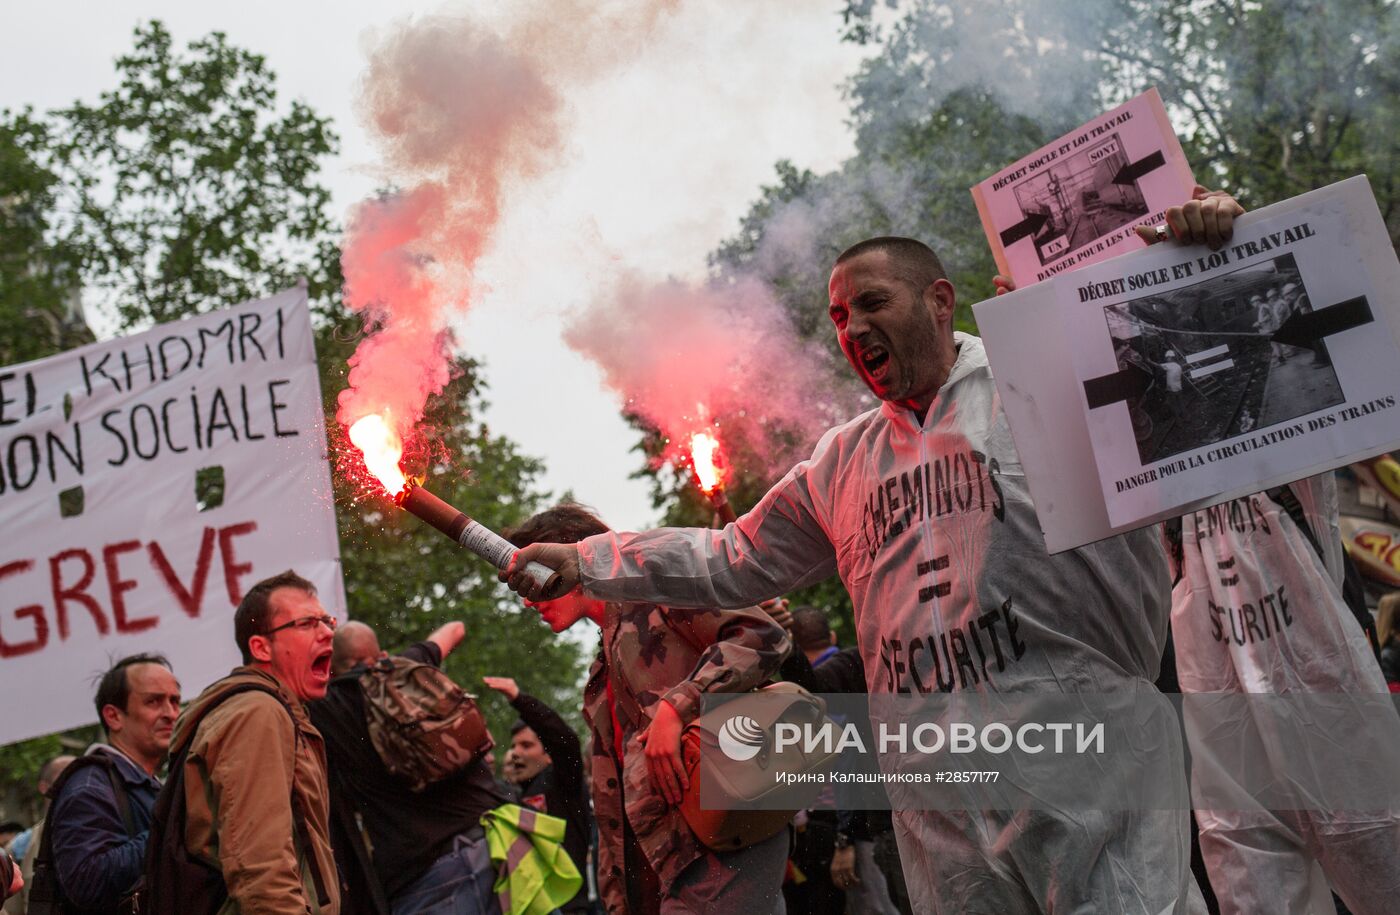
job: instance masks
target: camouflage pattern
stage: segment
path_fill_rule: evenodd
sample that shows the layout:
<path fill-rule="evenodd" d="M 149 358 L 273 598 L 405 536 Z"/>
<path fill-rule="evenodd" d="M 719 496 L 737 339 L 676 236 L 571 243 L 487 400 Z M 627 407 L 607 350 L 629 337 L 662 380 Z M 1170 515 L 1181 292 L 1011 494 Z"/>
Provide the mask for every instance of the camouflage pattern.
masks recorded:
<path fill-rule="evenodd" d="M 609 913 L 628 912 L 623 870 L 623 811 L 665 894 L 684 869 L 706 852 L 686 824 L 678 808 L 670 807 L 652 785 L 638 733 L 648 725 L 657 703 L 667 699 L 687 726 L 700 715 L 702 695 L 707 692 L 744 692 L 764 684 L 776 671 L 792 647 L 786 633 L 762 610 L 670 609 L 651 604 L 609 604 L 607 608 L 598 657 L 592 667 L 584 695 L 584 709 L 592 735 L 591 785 L 599 837 L 599 889 Z M 622 730 L 624 757 L 620 768 L 614 752 L 614 734 L 606 689 L 610 672 L 618 722 Z"/>
<path fill-rule="evenodd" d="M 438 668 L 402 657 L 386 657 L 366 669 L 359 679 L 365 694 L 366 722 L 371 743 L 389 772 L 406 781 L 414 792 L 462 769 L 495 745 L 472 695 L 467 694 Z"/>

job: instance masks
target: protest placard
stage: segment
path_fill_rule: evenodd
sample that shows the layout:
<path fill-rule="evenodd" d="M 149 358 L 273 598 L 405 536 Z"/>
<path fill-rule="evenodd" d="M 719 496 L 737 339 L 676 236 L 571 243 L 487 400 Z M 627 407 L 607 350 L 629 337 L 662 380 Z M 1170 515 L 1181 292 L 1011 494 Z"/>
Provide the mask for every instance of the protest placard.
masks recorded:
<path fill-rule="evenodd" d="M 0 370 L 0 571 L 0 681 L 7 703 L 0 720 L 0 744 L 95 721 L 92 678 L 118 657 L 138 652 L 164 652 L 189 697 L 241 662 L 233 634 L 232 612 L 247 589 L 261 578 L 291 568 L 314 582 L 327 609 L 344 619 L 345 604 L 317 369 L 304 288 Z"/>
<path fill-rule="evenodd" d="M 1220 250 L 1166 243 L 1075 271 L 973 306 L 996 381 L 1052 553 L 1382 453 L 1400 443 L 1400 268 L 1368 183 L 1363 175 L 1248 214 L 1235 222 L 1234 238 Z"/>
<path fill-rule="evenodd" d="M 1144 247 L 1133 231 L 1136 226 L 1162 223 L 1166 208 L 1189 198 L 1195 182 L 1155 87 L 1033 152 L 975 186 L 972 192 L 999 270 L 1022 287 L 1073 268 Z"/>

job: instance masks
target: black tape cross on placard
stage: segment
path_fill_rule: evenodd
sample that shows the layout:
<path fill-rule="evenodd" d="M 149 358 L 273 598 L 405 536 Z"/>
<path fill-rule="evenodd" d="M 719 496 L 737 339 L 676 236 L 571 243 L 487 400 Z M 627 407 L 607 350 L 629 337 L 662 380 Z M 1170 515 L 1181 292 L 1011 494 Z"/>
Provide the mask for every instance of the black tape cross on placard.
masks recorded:
<path fill-rule="evenodd" d="M 1048 220 L 1048 215 L 1040 213 L 1032 213 L 1019 222 L 1014 224 L 1001 232 L 1000 237 L 1003 247 L 1007 247 L 1023 238 L 1035 236 Z"/>
<path fill-rule="evenodd" d="M 1271 341 L 1286 345 L 1305 347 L 1316 345 L 1322 338 L 1370 323 L 1374 320 L 1367 298 L 1361 296 L 1310 312 L 1296 312 L 1287 319 L 1271 337 Z"/>
<path fill-rule="evenodd" d="M 1123 166 L 1112 179 L 1112 184 L 1123 185 L 1131 185 L 1147 174 L 1165 165 L 1165 156 L 1161 151 L 1157 151 L 1136 161 Z"/>
<path fill-rule="evenodd" d="M 1324 338 L 1371 323 L 1374 319 L 1366 297 L 1362 296 L 1337 303 L 1311 312 L 1293 314 L 1270 338 L 1256 338 L 1293 346 L 1307 347 L 1315 344 Z M 1135 366 L 1130 366 L 1117 372 L 1087 380 L 1083 384 L 1089 409 L 1095 409 L 1144 394 L 1152 380 L 1151 374 Z"/>

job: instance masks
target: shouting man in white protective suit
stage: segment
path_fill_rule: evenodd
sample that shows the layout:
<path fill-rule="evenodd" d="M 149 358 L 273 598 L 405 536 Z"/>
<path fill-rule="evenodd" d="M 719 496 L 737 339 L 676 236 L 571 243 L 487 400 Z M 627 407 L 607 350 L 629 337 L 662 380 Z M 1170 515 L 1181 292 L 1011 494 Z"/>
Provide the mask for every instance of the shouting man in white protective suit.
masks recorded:
<path fill-rule="evenodd" d="M 662 602 L 674 606 L 745 606 L 839 574 L 853 601 L 858 640 L 872 694 L 946 692 L 1152 694 L 1166 636 L 1170 589 L 1166 558 L 1156 529 L 1136 531 L 1054 556 L 1048 554 L 980 339 L 951 330 L 956 294 L 934 252 L 914 239 L 874 238 L 850 248 L 837 259 L 829 284 L 829 311 L 842 351 L 882 406 L 824 434 L 809 460 L 793 468 L 750 512 L 722 530 L 665 529 L 639 534 L 608 533 L 570 545 L 536 544 L 521 551 L 503 579 L 529 600 L 545 591 L 520 572 L 531 559 L 558 570 L 547 587 L 551 594 L 578 587 L 602 600 Z M 1072 811 L 1047 809 L 1006 811 L 909 809 L 896 807 L 895 824 L 913 908 L 929 913 L 1118 913 L 1148 915 L 1205 911 L 1189 869 L 1188 816 L 1184 809 Z M 1174 207 L 1167 216 L 1182 240 L 1218 244 L 1229 237 L 1237 203 L 1225 196 Z M 1180 739 L 1174 725 L 1154 734 L 1161 778 L 1182 777 Z M 911 480 L 924 480 L 925 499 L 900 498 Z"/>

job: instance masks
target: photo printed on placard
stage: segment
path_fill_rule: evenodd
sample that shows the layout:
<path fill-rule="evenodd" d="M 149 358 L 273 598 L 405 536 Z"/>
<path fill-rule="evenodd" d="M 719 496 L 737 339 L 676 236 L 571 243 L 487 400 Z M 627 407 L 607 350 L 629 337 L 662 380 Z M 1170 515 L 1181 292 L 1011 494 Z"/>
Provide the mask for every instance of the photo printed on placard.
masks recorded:
<path fill-rule="evenodd" d="M 1272 337 L 1290 316 L 1313 311 L 1304 281 L 1291 253 L 1191 285 L 1110 305 L 1103 309 L 1120 370 L 1140 372 L 1143 391 L 1127 400 L 1141 463 L 1146 466 L 1178 453 L 1261 429 L 1346 401 L 1325 344 L 1320 340 L 1308 348 L 1275 342 Z"/>
<path fill-rule="evenodd" d="M 1041 263 L 1045 265 L 1146 214 L 1148 207 L 1118 134 L 1114 132 L 1096 144 L 1014 186 L 1015 199 L 1025 217 L 1042 217 L 1045 221 L 1032 237 Z"/>

